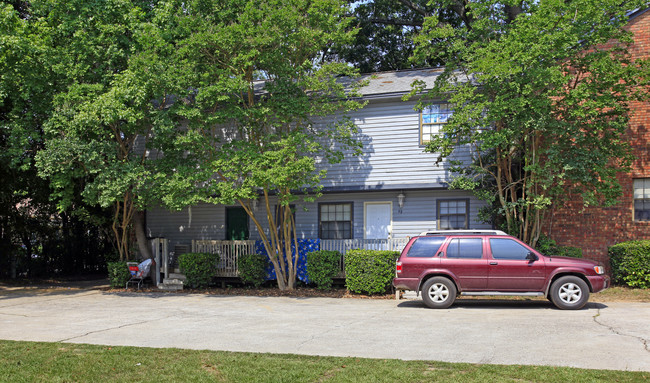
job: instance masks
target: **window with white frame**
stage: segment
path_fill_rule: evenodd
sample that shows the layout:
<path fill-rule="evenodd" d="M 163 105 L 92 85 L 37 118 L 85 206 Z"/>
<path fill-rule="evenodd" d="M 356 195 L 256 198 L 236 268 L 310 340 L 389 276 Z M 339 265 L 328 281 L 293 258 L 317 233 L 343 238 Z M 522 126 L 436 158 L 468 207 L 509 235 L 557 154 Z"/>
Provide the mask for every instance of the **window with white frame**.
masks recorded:
<path fill-rule="evenodd" d="M 431 141 L 431 136 L 439 133 L 443 125 L 447 123 L 453 112 L 452 104 L 443 103 L 445 104 L 434 104 L 426 106 L 421 112 L 420 135 L 420 144 L 425 144 Z"/>
<path fill-rule="evenodd" d="M 641 179 L 634 179 L 633 182 L 634 210 L 634 221 L 650 221 L 650 178 L 643 178 Z"/>
<path fill-rule="evenodd" d="M 319 223 L 320 239 L 352 239 L 352 203 L 321 203 L 319 206 Z"/>
<path fill-rule="evenodd" d="M 448 200 L 437 200 L 437 224 L 439 230 L 466 229 L 469 228 L 469 199 L 450 199 Z"/>

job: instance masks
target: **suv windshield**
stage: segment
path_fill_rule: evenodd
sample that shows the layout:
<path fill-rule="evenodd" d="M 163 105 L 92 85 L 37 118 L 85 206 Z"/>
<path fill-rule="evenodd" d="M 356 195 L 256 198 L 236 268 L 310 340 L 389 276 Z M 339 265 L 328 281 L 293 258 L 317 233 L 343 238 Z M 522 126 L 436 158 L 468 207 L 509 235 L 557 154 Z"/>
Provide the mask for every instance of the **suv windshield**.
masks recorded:
<path fill-rule="evenodd" d="M 408 257 L 431 257 L 435 256 L 437 252 L 447 237 L 421 237 L 417 238 L 411 246 L 408 252 Z"/>

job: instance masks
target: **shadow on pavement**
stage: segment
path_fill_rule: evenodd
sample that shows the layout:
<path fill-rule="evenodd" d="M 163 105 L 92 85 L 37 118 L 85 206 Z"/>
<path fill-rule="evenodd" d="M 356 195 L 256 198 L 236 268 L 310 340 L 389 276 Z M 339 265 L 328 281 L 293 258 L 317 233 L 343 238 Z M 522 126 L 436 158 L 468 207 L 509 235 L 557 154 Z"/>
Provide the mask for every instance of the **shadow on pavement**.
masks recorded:
<path fill-rule="evenodd" d="M 459 309 L 517 309 L 521 310 L 534 309 L 557 309 L 550 301 L 542 300 L 513 300 L 491 299 L 457 299 L 454 303 L 448 310 Z M 422 300 L 410 300 L 397 304 L 401 308 L 412 308 L 429 309 Z M 595 310 L 607 308 L 608 306 L 604 304 L 595 302 L 590 302 L 581 310 Z"/>

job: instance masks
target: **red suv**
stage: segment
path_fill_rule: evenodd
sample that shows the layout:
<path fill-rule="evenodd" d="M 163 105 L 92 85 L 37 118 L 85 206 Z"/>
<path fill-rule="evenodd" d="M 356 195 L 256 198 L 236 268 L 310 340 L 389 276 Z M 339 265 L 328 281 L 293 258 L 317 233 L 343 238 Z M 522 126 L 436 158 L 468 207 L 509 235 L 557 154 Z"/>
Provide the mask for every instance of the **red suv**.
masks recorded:
<path fill-rule="evenodd" d="M 458 295 L 506 295 L 545 296 L 561 309 L 580 309 L 587 303 L 590 292 L 595 293 L 609 287 L 609 277 L 605 275 L 603 265 L 591 260 L 543 255 L 519 240 L 500 231 L 452 231 L 430 232 L 412 238 L 405 247 L 396 263 L 396 277 L 393 281 L 395 289 L 421 291 L 425 304 L 432 308 L 446 308 L 452 305 Z"/>

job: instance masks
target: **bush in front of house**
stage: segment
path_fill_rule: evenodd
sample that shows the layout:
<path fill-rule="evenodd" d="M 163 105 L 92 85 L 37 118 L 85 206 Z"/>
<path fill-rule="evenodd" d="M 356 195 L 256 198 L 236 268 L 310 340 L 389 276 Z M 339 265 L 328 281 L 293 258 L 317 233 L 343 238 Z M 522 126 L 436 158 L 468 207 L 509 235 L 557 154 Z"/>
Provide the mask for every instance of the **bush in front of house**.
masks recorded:
<path fill-rule="evenodd" d="M 126 262 L 117 261 L 113 262 L 107 262 L 107 266 L 108 276 L 110 282 L 110 286 L 114 288 L 124 288 L 129 279 L 130 279 L 131 275 Z"/>
<path fill-rule="evenodd" d="M 332 287 L 333 279 L 339 273 L 339 264 L 342 254 L 337 251 L 320 250 L 307 253 L 307 272 L 309 281 L 315 283 L 318 289 L 328 289 Z"/>
<path fill-rule="evenodd" d="M 180 255 L 178 258 L 179 267 L 181 271 L 185 276 L 187 285 L 192 288 L 204 288 L 208 286 L 216 272 L 219 259 L 219 254 L 203 253 L 186 253 Z"/>
<path fill-rule="evenodd" d="M 257 288 L 261 286 L 266 281 L 267 271 L 269 266 L 269 262 L 266 255 L 256 254 L 245 254 L 238 257 L 238 266 L 239 276 L 243 284 L 252 285 Z"/>
<path fill-rule="evenodd" d="M 650 240 L 641 240 L 639 241 L 632 241 L 620 243 L 610 247 L 608 252 L 612 269 L 613 280 L 615 283 L 624 284 L 630 287 L 641 288 L 650 288 Z"/>
<path fill-rule="evenodd" d="M 346 287 L 352 292 L 361 293 L 377 294 L 387 292 L 395 275 L 395 264 L 396 260 L 401 252 L 395 251 L 368 250 L 359 249 L 348 251 L 345 256 Z"/>
<path fill-rule="evenodd" d="M 549 256 L 561 256 L 577 258 L 583 258 L 582 249 L 578 247 L 566 246 L 558 246 L 556 242 L 552 239 L 544 235 L 541 235 L 537 243 L 536 249 L 543 254 Z"/>

